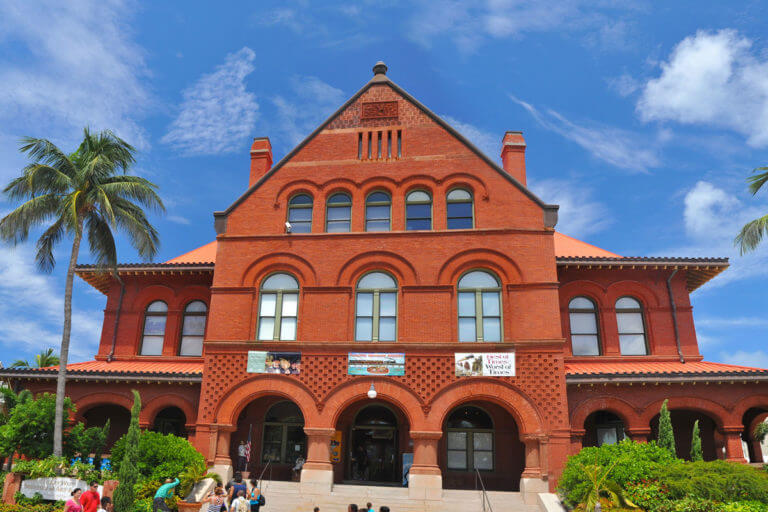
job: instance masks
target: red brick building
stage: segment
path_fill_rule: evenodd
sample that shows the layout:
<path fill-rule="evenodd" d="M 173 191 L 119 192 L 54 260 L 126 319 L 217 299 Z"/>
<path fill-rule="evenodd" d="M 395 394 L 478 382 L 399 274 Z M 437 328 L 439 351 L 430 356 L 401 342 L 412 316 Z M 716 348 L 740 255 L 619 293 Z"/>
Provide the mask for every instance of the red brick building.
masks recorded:
<path fill-rule="evenodd" d="M 689 294 L 729 266 L 725 259 L 623 257 L 556 232 L 557 210 L 526 189 L 525 142 L 520 131 L 504 134 L 500 167 L 386 76 L 386 66 L 378 64 L 373 79 L 275 166 L 267 137 L 253 140 L 248 188 L 227 210 L 215 213 L 216 241 L 165 263 L 120 265 L 123 285 L 83 264 L 77 274 L 107 296 L 101 343 L 94 361 L 70 365 L 67 389 L 82 419 L 95 426 L 112 417 L 115 438 L 126 428 L 132 387 L 143 397 L 142 426 L 188 436 L 212 465 L 225 472 L 238 463 L 238 445 L 251 436 L 250 471 L 259 471 L 270 460 L 274 478 L 289 478 L 297 457 L 307 458 L 301 473 L 302 485 L 320 487 L 346 481 L 394 483 L 406 480 L 413 496 L 430 496 L 442 488 L 472 488 L 477 469 L 490 489 L 533 491 L 554 487 L 567 456 L 586 446 L 627 437 L 642 441 L 653 437 L 662 400 L 669 399 L 681 457 L 689 451 L 692 422 L 700 420 L 706 458 L 763 460 L 760 448 L 749 436 L 754 424 L 768 416 L 768 370 L 704 362 L 698 348 Z M 55 370 L 2 370 L 2 375 L 36 391 L 54 390 Z M 481 365 L 479 354 L 494 354 L 513 365 L 501 370 Z M 349 361 L 367 353 L 370 361 L 355 369 Z"/>

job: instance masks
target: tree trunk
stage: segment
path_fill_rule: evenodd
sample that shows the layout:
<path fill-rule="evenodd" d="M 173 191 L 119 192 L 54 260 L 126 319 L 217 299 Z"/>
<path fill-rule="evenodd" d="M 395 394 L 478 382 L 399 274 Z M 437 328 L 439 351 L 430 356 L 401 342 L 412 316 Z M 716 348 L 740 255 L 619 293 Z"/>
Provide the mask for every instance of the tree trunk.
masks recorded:
<path fill-rule="evenodd" d="M 72 298 L 74 272 L 78 257 L 80 244 L 82 239 L 83 222 L 80 218 L 78 224 L 73 243 L 66 279 L 64 305 L 64 321 L 60 354 L 59 370 L 57 377 L 53 455 L 59 457 L 63 455 L 63 410 L 65 394 L 66 367 L 68 359 L 71 332 Z"/>

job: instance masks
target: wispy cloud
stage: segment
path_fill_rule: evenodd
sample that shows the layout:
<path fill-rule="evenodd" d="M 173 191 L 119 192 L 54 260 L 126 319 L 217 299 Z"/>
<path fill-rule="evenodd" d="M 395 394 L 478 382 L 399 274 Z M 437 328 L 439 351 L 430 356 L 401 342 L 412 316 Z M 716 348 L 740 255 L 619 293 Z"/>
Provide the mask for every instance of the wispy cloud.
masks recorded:
<path fill-rule="evenodd" d="M 661 63 L 661 74 L 656 78 L 648 80 L 637 103 L 637 110 L 644 121 L 672 121 L 687 124 L 698 124 L 733 130 L 746 136 L 748 145 L 759 147 L 768 146 L 768 57 L 753 48 L 753 42 L 734 30 L 721 30 L 717 32 L 700 31 L 680 42 L 672 52 L 667 61 Z"/>
<path fill-rule="evenodd" d="M 760 317 L 735 317 L 731 318 L 715 317 L 705 317 L 696 320 L 696 325 L 700 327 L 707 327 L 715 329 L 726 328 L 755 327 L 768 327 L 768 318 Z"/>
<path fill-rule="evenodd" d="M 342 105 L 345 99 L 343 91 L 330 85 L 315 77 L 309 76 L 294 76 L 291 80 L 291 94 L 287 96 L 277 95 L 272 101 L 277 111 L 276 122 L 276 128 L 283 140 L 289 145 L 296 145 L 308 135 L 337 108 Z"/>
<path fill-rule="evenodd" d="M 254 70 L 255 53 L 249 48 L 245 47 L 240 50 L 227 56 L 224 63 L 217 67 L 212 73 L 204 75 L 182 93 L 183 98 L 178 116 L 170 125 L 168 133 L 162 138 L 162 142 L 171 145 L 179 152 L 185 155 L 221 154 L 241 149 L 244 140 L 252 133 L 258 114 L 259 107 L 254 94 L 247 91 L 245 80 Z"/>
<path fill-rule="evenodd" d="M 661 141 L 657 138 L 655 143 L 641 141 L 647 137 L 618 128 L 598 125 L 594 123 L 587 125 L 573 122 L 554 110 L 540 110 L 529 103 L 510 95 L 512 101 L 524 108 L 541 127 L 558 134 L 575 143 L 597 158 L 617 167 L 635 172 L 645 172 L 649 169 L 659 165 L 659 159 L 656 149 Z"/>
<path fill-rule="evenodd" d="M 33 266 L 33 253 L 30 247 L 19 246 L 15 248 L 4 248 L 0 252 L 0 316 L 3 320 L 0 324 L 0 341 L 6 348 L 18 351 L 19 357 L 25 354 L 33 354 L 44 348 L 53 347 L 58 352 L 61 340 L 61 331 L 63 315 L 63 284 L 56 278 L 39 273 Z M 92 357 L 96 350 L 101 331 L 103 315 L 102 311 L 82 309 L 74 300 L 72 323 L 71 360 L 80 360 Z"/>
<path fill-rule="evenodd" d="M 130 30 L 126 23 L 134 16 L 132 3 L 116 0 L 78 0 L 65 2 L 44 0 L 33 2 L 0 1 L 0 122 L 7 137 L 15 140 L 21 135 L 43 136 L 68 143 L 74 142 L 81 134 L 80 130 L 87 125 L 95 129 L 110 128 L 133 144 L 144 149 L 149 145 L 144 131 L 138 122 L 152 104 L 153 99 L 143 80 L 148 75 L 143 49 L 132 40 Z M 22 45 L 24 58 L 18 58 L 19 50 L 11 48 L 15 45 Z M 42 125 L 46 132 L 39 133 Z"/>
<path fill-rule="evenodd" d="M 552 179 L 539 181 L 531 180 L 528 187 L 547 203 L 559 205 L 557 231 L 576 237 L 584 237 L 602 231 L 610 226 L 612 217 L 604 204 L 594 198 L 594 191 L 590 188 L 582 185 L 574 180 L 565 180 Z"/>
<path fill-rule="evenodd" d="M 184 225 L 188 225 L 190 224 L 190 220 L 185 217 L 178 215 L 169 215 L 165 218 L 169 221 L 178 224 Z"/>
<path fill-rule="evenodd" d="M 759 368 L 768 368 L 768 352 L 761 350 L 749 351 L 739 350 L 734 352 L 728 352 L 724 351 L 720 353 L 720 358 L 723 363 Z"/>

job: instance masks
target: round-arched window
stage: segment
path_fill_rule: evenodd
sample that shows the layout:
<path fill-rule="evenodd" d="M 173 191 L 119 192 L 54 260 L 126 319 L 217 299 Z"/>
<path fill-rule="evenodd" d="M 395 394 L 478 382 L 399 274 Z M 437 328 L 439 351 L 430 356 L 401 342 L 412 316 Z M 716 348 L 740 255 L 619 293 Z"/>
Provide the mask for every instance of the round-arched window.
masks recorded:
<path fill-rule="evenodd" d="M 366 200 L 366 218 L 365 231 L 374 232 L 390 231 L 391 227 L 391 200 L 390 195 L 384 192 L 378 191 L 370 194 Z"/>
<path fill-rule="evenodd" d="M 185 308 L 182 325 L 182 331 L 179 355 L 184 356 L 202 356 L 203 342 L 207 316 L 207 305 L 203 302 L 198 300 L 190 302 Z"/>
<path fill-rule="evenodd" d="M 260 292 L 258 340 L 296 340 L 298 306 L 299 284 L 297 280 L 289 274 L 283 273 L 278 273 L 268 276 L 262 283 Z"/>
<path fill-rule="evenodd" d="M 291 232 L 296 233 L 310 233 L 312 224 L 312 214 L 313 200 L 308 194 L 299 194 L 290 199 L 288 209 L 288 221 L 291 225 Z"/>
<path fill-rule="evenodd" d="M 144 322 L 142 340 L 140 351 L 140 355 L 157 356 L 162 355 L 168 310 L 167 304 L 162 301 L 154 301 L 147 306 L 144 316 Z"/>
<path fill-rule="evenodd" d="M 643 309 L 641 303 L 636 299 L 632 297 L 623 297 L 618 299 L 615 306 L 619 336 L 621 355 L 648 355 L 647 342 L 645 332 Z"/>
<path fill-rule="evenodd" d="M 474 227 L 473 210 L 473 201 L 472 194 L 468 191 L 464 189 L 454 189 L 449 191 L 446 197 L 447 207 L 447 229 L 470 229 Z"/>
<path fill-rule="evenodd" d="M 335 193 L 327 200 L 326 217 L 326 232 L 349 232 L 351 229 L 351 210 L 352 202 L 350 196 L 345 193 Z"/>
<path fill-rule="evenodd" d="M 365 275 L 358 281 L 356 293 L 356 341 L 396 341 L 397 297 L 397 283 L 390 275 L 382 272 L 372 272 Z"/>
<path fill-rule="evenodd" d="M 466 342 L 483 341 L 498 342 L 502 339 L 501 287 L 498 278 L 486 271 L 476 270 L 464 274 L 458 282 L 459 342 Z"/>
<path fill-rule="evenodd" d="M 488 414 L 480 408 L 472 406 L 462 406 L 453 411 L 446 421 L 447 439 L 447 466 L 449 470 L 468 471 L 478 470 L 491 472 L 494 468 L 494 430 L 492 420 Z"/>
<path fill-rule="evenodd" d="M 600 355 L 600 344 L 598 324 L 597 309 L 594 302 L 586 297 L 580 296 L 572 299 L 569 303 L 569 310 L 570 332 L 573 356 L 585 356 Z"/>
<path fill-rule="evenodd" d="M 270 407 L 265 416 L 262 449 L 262 461 L 276 463 L 295 464 L 297 458 L 306 456 L 306 437 L 303 429 L 304 425 L 304 419 L 300 409 L 296 404 L 290 401 L 281 401 Z"/>
<path fill-rule="evenodd" d="M 432 198 L 428 192 L 421 190 L 415 190 L 407 194 L 406 199 L 406 230 L 430 230 L 432 227 Z"/>

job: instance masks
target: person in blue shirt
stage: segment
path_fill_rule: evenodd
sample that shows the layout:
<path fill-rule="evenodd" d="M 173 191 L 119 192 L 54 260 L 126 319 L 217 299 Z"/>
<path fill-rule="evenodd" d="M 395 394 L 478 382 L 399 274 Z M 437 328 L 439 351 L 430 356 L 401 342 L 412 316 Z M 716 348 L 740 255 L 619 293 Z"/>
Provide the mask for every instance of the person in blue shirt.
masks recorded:
<path fill-rule="evenodd" d="M 172 497 L 174 493 L 174 489 L 180 482 L 178 478 L 173 479 L 167 478 L 157 491 L 154 497 L 153 504 L 153 512 L 157 512 L 159 510 L 166 512 L 171 512 L 165 501 L 166 498 Z"/>

